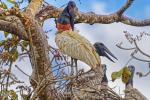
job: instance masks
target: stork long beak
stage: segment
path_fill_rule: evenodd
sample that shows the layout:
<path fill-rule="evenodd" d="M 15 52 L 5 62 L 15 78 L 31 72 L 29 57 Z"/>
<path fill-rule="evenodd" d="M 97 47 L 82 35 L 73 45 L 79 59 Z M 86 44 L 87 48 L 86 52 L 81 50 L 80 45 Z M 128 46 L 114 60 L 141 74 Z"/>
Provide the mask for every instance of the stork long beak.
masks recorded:
<path fill-rule="evenodd" d="M 99 55 L 100 56 L 104 56 L 110 60 L 110 61 L 114 62 L 109 56 L 109 55 L 116 59 L 117 60 L 118 60 L 111 52 L 103 43 L 97 42 L 94 44 L 94 46 L 96 50 Z"/>
<path fill-rule="evenodd" d="M 108 54 L 117 60 L 119 60 L 113 55 L 115 54 L 112 54 L 110 50 L 104 45 L 104 49 L 105 55 L 110 61 L 114 62 L 108 55 Z"/>

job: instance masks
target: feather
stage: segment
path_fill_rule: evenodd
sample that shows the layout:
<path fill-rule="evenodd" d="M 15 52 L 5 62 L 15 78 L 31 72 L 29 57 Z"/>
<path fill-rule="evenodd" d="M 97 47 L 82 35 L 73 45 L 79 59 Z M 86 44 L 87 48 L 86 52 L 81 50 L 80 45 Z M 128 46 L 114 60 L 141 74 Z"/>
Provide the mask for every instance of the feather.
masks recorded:
<path fill-rule="evenodd" d="M 56 36 L 55 40 L 56 44 L 61 51 L 62 52 L 67 55 L 72 57 L 73 58 L 80 60 L 84 62 L 92 68 L 92 69 L 98 67 L 96 66 L 100 66 L 101 62 L 100 58 L 92 44 L 84 37 L 80 35 L 79 35 L 77 31 L 73 31 L 70 30 L 66 31 L 65 31 L 57 33 Z"/>

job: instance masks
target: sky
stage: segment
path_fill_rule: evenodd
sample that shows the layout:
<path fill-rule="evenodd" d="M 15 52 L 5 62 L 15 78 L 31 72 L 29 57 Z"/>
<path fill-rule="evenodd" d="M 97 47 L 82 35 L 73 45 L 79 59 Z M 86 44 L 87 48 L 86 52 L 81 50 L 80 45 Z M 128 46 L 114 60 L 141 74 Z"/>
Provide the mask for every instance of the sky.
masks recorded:
<path fill-rule="evenodd" d="M 137 27 L 126 25 L 121 23 L 105 24 L 98 24 L 90 25 L 82 23 L 83 24 L 76 24 L 75 26 L 76 30 L 79 30 L 81 35 L 82 35 L 88 39 L 91 43 L 99 42 L 103 42 L 112 52 L 119 60 L 114 63 L 113 63 L 106 59 L 102 57 L 102 63 L 106 64 L 108 68 L 107 73 L 109 80 L 111 80 L 111 73 L 124 67 L 127 62 L 130 58 L 130 51 L 124 51 L 120 49 L 115 46 L 117 43 L 123 42 L 125 47 L 131 47 L 131 46 L 126 39 L 124 35 L 123 31 L 127 31 L 135 35 L 139 34 L 139 33 L 144 31 L 150 34 L 150 30 L 149 26 L 145 27 Z M 77 4 L 79 10 L 83 12 L 94 12 L 97 14 L 106 15 L 104 14 L 109 14 L 116 11 L 121 7 L 123 6 L 126 1 L 127 0 L 80 0 L 81 2 L 80 4 L 79 0 L 75 0 Z M 150 18 L 150 5 L 149 0 L 134 0 L 134 2 L 132 5 L 125 13 L 127 16 L 138 19 L 143 19 Z M 138 89 L 140 91 L 149 99 L 150 99 L 149 90 L 150 90 L 149 86 L 150 82 L 149 76 L 143 78 L 139 78 L 136 74 L 134 80 L 134 87 Z M 50 41 L 49 39 L 49 44 L 56 46 L 54 40 L 55 36 L 54 34 L 56 30 L 55 26 L 50 23 L 54 23 L 53 20 L 47 20 L 44 26 L 45 30 L 48 30 L 49 28 L 53 29 L 53 32 L 48 36 L 52 39 Z M 136 72 L 140 71 L 145 72 L 149 71 L 148 65 L 147 63 L 143 63 L 135 60 L 133 60 L 128 64 L 134 65 L 136 68 Z M 114 82 L 109 81 L 109 86 L 113 88 L 113 87 L 117 87 L 113 90 L 118 93 L 123 94 L 124 87 L 125 87 L 121 80 L 117 80 Z M 148 37 L 144 37 L 143 40 L 138 43 L 139 45 L 145 52 L 150 53 L 150 49 L 146 47 L 150 46 L 149 41 L 150 43 L 150 38 Z M 70 0 L 62 0 L 60 1 L 56 0 L 51 0 L 50 3 L 58 7 L 60 7 L 68 2 Z M 80 67 L 83 68 L 88 69 L 89 67 L 83 63 L 80 63 Z M 141 55 L 138 56 L 142 57 Z M 49 0 L 46 1 L 49 2 Z"/>
<path fill-rule="evenodd" d="M 131 47 L 131 46 L 125 38 L 123 31 L 127 31 L 135 35 L 140 33 L 141 32 L 146 31 L 144 32 L 150 33 L 150 26 L 144 27 L 137 27 L 126 25 L 121 23 L 103 24 L 99 23 L 99 24 L 90 25 L 82 23 L 83 24 L 77 24 L 75 25 L 75 29 L 80 31 L 80 34 L 88 39 L 92 44 L 96 42 L 101 42 L 105 44 L 118 59 L 119 60 L 115 62 L 117 63 L 113 63 L 103 57 L 102 58 L 102 63 L 105 63 L 107 66 L 107 75 L 110 81 L 111 79 L 111 73 L 120 69 L 125 66 L 125 65 L 130 58 L 130 51 L 124 51 L 120 49 L 115 46 L 117 43 L 123 42 L 125 47 Z M 76 3 L 79 10 L 83 12 L 94 12 L 97 14 L 106 15 L 104 14 L 109 14 L 116 11 L 121 7 L 122 7 L 126 0 L 75 0 Z M 134 2 L 132 5 L 125 13 L 127 16 L 138 19 L 143 19 L 150 18 L 150 5 L 149 0 L 134 0 Z M 149 76 L 143 78 L 139 78 L 136 74 L 134 80 L 134 87 L 138 89 L 140 91 L 150 100 L 149 89 L 150 91 L 149 83 L 150 85 L 150 80 Z M 48 30 L 53 29 L 51 30 L 53 31 L 48 34 L 49 38 L 48 43 L 49 41 L 49 44 L 55 47 L 56 45 L 54 40 L 55 38 L 55 34 L 56 30 L 54 21 L 53 19 L 49 19 L 45 21 L 44 26 L 43 25 L 44 30 Z M 134 60 L 133 60 L 128 64 L 133 64 L 136 68 L 136 72 L 140 71 L 145 72 L 149 71 L 148 64 L 146 63 L 141 62 Z M 123 83 L 119 79 L 114 82 L 109 81 L 109 86 L 113 88 L 113 87 L 117 87 L 113 90 L 118 93 L 123 94 L 124 87 L 125 87 Z M 139 46 L 146 52 L 150 54 L 150 48 L 146 48 L 150 46 L 150 38 L 148 37 L 144 37 L 143 40 L 138 43 Z M 31 67 L 30 63 L 28 59 L 26 59 L 22 62 L 17 62 L 20 66 L 26 73 L 30 75 L 32 71 L 31 72 Z M 44 0 L 51 4 L 57 7 L 60 7 L 68 2 L 70 0 Z M 20 79 L 28 80 L 28 76 L 27 78 L 26 76 L 21 74 L 16 68 L 13 68 L 13 72 L 16 72 L 16 74 L 19 78 Z M 87 70 L 89 67 L 80 61 L 79 64 L 81 68 L 85 68 Z M 140 54 L 139 57 L 143 57 Z"/>

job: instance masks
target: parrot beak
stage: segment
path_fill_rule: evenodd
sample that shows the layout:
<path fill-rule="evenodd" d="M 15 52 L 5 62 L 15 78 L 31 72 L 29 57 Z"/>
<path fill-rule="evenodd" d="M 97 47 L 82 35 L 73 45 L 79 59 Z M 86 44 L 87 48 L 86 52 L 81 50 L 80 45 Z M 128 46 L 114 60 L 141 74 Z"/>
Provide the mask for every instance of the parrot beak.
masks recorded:
<path fill-rule="evenodd" d="M 108 55 L 108 54 L 114 58 L 114 59 L 118 60 L 110 51 L 104 44 L 104 48 L 103 46 L 104 50 L 105 55 L 104 53 L 105 57 L 107 57 L 110 61 L 114 62 Z"/>

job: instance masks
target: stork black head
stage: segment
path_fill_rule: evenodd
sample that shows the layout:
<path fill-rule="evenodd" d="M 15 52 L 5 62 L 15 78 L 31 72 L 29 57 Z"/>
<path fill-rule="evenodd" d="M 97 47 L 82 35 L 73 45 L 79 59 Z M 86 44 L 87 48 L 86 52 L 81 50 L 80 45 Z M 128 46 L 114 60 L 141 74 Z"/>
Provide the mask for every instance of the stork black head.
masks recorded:
<path fill-rule="evenodd" d="M 70 7 L 75 8 L 76 6 L 75 2 L 73 1 L 69 1 L 67 6 Z"/>
<path fill-rule="evenodd" d="M 99 55 L 100 56 L 104 56 L 110 60 L 110 61 L 114 62 L 108 55 L 108 54 L 117 60 L 118 60 L 110 51 L 103 43 L 97 42 L 94 44 L 94 46 L 96 50 Z"/>
<path fill-rule="evenodd" d="M 69 13 L 73 14 L 76 14 L 74 13 L 78 10 L 75 2 L 73 1 L 69 1 L 67 6 Z M 76 15 L 74 15 L 74 16 L 75 16 Z"/>
<path fill-rule="evenodd" d="M 132 74 L 134 74 L 135 70 L 135 67 L 133 65 L 129 65 L 128 67 Z"/>

